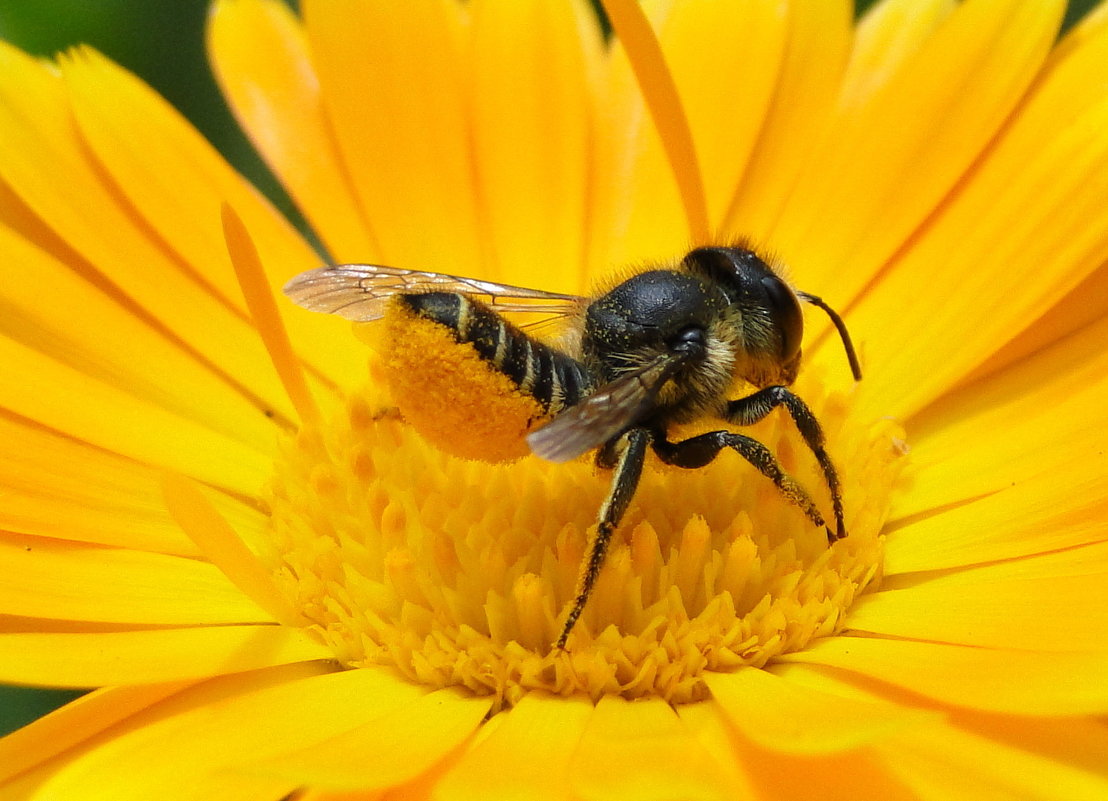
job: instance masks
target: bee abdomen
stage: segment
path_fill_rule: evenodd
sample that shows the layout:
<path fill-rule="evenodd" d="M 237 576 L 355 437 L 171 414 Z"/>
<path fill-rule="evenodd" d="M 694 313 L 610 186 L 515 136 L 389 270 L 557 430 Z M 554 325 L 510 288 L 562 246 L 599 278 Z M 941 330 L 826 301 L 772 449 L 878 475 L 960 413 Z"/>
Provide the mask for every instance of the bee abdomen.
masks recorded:
<path fill-rule="evenodd" d="M 402 300 L 416 313 L 449 329 L 459 343 L 471 344 L 483 360 L 507 377 L 524 392 L 538 401 L 545 411 L 554 414 L 580 401 L 590 388 L 584 365 L 568 355 L 532 338 L 483 304 L 456 293 L 427 293 L 400 296 Z"/>

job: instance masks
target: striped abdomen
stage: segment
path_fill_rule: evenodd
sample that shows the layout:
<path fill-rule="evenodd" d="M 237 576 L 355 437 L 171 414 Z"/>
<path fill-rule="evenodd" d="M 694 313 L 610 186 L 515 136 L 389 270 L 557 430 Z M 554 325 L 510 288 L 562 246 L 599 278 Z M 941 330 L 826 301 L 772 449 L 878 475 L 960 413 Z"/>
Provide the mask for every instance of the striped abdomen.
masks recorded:
<path fill-rule="evenodd" d="M 401 296 L 401 300 L 417 314 L 440 324 L 452 332 L 459 343 L 471 343 L 481 357 L 518 386 L 521 391 L 534 398 L 552 415 L 579 402 L 590 388 L 587 372 L 581 363 L 567 355 L 531 338 L 483 304 L 456 293 L 426 293 Z"/>

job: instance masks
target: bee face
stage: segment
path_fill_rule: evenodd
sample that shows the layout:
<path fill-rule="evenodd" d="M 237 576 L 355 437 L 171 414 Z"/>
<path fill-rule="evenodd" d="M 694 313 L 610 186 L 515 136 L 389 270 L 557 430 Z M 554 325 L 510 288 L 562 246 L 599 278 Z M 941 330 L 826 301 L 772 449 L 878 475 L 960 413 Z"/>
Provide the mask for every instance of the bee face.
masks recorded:
<path fill-rule="evenodd" d="M 714 247 L 695 249 L 686 258 L 683 266 L 696 273 L 701 273 L 721 287 L 728 300 L 731 313 L 723 319 L 736 327 L 737 347 L 736 372 L 738 377 L 757 387 L 793 383 L 799 369 L 803 331 L 803 319 L 798 296 L 757 254 L 747 249 Z"/>

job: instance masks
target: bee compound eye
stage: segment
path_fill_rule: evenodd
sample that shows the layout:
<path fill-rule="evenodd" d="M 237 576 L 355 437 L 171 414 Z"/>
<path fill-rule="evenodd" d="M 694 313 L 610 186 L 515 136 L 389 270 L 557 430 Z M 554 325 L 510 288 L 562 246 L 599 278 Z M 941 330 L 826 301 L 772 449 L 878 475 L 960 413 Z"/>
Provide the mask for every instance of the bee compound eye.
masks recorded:
<path fill-rule="evenodd" d="M 789 361 L 799 353 L 803 336 L 803 319 L 799 301 L 795 293 L 778 276 L 766 276 L 761 279 L 761 283 L 766 293 L 769 313 L 780 335 L 780 357 L 783 362 Z"/>

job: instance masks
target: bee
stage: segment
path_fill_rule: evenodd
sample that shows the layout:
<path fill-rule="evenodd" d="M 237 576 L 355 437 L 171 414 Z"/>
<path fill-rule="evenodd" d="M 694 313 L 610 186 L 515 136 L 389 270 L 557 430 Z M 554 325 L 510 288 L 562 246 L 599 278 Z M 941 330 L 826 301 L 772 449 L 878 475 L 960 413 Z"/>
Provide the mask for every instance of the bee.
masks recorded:
<path fill-rule="evenodd" d="M 475 453 L 488 461 L 509 460 L 530 453 L 553 462 L 567 462 L 594 450 L 597 466 L 612 473 L 610 488 L 598 514 L 596 531 L 580 568 L 577 591 L 555 645 L 561 649 L 585 607 L 605 559 L 608 544 L 637 490 L 648 450 L 666 464 L 689 469 L 703 468 L 728 448 L 749 462 L 816 526 L 825 528 L 829 544 L 846 536 L 840 478 L 826 450 L 823 429 L 807 405 L 790 390 L 801 364 L 803 326 L 801 301 L 823 309 L 839 333 L 855 380 L 861 380 L 860 366 L 848 332 L 840 316 L 819 297 L 793 289 L 764 259 L 745 246 L 696 247 L 675 265 L 647 267 L 591 298 L 543 291 L 438 273 L 359 264 L 319 268 L 294 277 L 283 290 L 299 306 L 361 322 L 392 319 L 391 346 L 402 347 L 409 333 L 421 325 L 443 344 L 421 345 L 400 359 L 396 380 L 405 381 L 431 352 L 480 362 L 469 380 L 499 382 L 515 393 L 501 408 L 505 419 L 515 417 L 505 451 Z M 830 494 L 835 529 L 831 529 L 804 488 L 785 472 L 772 452 L 755 439 L 724 428 L 673 442 L 668 433 L 672 425 L 710 418 L 740 427 L 754 424 L 783 406 L 818 463 Z M 542 342 L 501 315 L 518 311 L 566 318 L 568 334 L 559 348 Z M 443 383 L 430 371 L 399 395 L 400 412 L 409 418 L 403 396 L 434 396 Z M 454 446 L 483 436 L 450 420 L 446 438 Z M 450 411 L 447 402 L 424 416 L 427 430 Z M 745 386 L 754 391 L 733 399 L 731 395 Z"/>

